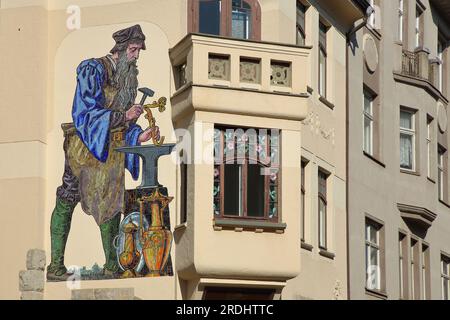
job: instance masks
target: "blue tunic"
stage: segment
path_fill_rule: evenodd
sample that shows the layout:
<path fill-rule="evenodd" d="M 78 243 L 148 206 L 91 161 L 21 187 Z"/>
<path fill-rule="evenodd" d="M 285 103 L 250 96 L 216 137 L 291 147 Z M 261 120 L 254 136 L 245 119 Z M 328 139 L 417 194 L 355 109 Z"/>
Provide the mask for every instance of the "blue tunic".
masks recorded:
<path fill-rule="evenodd" d="M 108 155 L 110 136 L 110 126 L 112 110 L 105 108 L 105 98 L 102 90 L 105 80 L 105 69 L 101 63 L 93 58 L 82 62 L 77 69 L 77 86 L 73 103 L 72 114 L 74 124 L 80 138 L 95 158 L 104 163 L 107 159 Z M 133 123 L 129 125 L 125 133 L 125 141 L 127 146 L 135 146 L 140 145 L 138 140 L 139 136 L 143 131 L 139 125 Z M 137 155 L 129 154 L 125 154 L 125 166 L 131 174 L 134 180 L 137 180 L 139 175 L 139 159 Z"/>

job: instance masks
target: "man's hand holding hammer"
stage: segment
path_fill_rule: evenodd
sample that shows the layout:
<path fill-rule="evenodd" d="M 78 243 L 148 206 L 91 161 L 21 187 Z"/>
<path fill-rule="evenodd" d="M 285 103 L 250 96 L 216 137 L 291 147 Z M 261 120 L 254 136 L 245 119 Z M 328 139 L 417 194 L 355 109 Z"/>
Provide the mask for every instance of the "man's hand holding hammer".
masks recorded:
<path fill-rule="evenodd" d="M 137 120 L 143 112 L 143 106 L 138 104 L 134 104 L 127 112 L 126 110 L 126 119 L 127 123 L 128 121 Z"/>
<path fill-rule="evenodd" d="M 155 126 L 157 127 L 147 129 L 143 132 L 141 134 L 138 139 L 140 143 L 143 143 L 148 141 L 153 138 L 154 136 L 156 140 L 159 140 L 160 136 L 160 132 L 159 127 Z M 142 115 L 143 111 L 143 106 L 139 104 L 134 104 L 126 113 L 126 121 L 131 121 L 136 120 Z"/>

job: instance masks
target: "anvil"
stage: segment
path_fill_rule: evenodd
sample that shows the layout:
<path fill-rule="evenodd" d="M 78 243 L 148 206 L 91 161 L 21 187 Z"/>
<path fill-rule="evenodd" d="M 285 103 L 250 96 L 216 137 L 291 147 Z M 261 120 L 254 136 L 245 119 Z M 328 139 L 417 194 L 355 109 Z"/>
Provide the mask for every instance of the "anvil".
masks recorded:
<path fill-rule="evenodd" d="M 161 146 L 149 145 L 142 146 L 124 147 L 116 148 L 115 151 L 126 153 L 135 154 L 142 158 L 143 162 L 142 179 L 142 184 L 137 188 L 141 189 L 148 188 L 155 188 L 163 186 L 158 183 L 158 161 L 160 157 L 166 155 L 170 155 L 174 148 L 175 148 L 176 144 L 166 144 Z"/>

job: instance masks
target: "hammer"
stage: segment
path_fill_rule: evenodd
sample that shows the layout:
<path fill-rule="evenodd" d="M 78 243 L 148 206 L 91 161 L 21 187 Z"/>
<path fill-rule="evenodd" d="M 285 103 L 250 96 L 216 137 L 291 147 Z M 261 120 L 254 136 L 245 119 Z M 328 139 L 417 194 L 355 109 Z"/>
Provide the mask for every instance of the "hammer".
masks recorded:
<path fill-rule="evenodd" d="M 143 93 L 143 96 L 141 100 L 140 105 L 143 106 L 147 97 L 153 97 L 153 96 L 155 92 L 149 88 L 148 88 L 142 87 L 144 88 L 139 88 L 138 90 Z"/>

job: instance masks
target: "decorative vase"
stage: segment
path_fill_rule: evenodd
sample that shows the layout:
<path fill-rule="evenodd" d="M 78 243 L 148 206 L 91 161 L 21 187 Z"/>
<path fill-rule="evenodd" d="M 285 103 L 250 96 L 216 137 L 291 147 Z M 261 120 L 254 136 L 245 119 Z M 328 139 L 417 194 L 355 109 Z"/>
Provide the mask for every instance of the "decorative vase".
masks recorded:
<path fill-rule="evenodd" d="M 144 197 L 138 200 L 140 204 L 140 214 L 142 220 L 146 206 L 150 206 L 151 219 L 151 223 L 148 229 L 144 230 L 142 222 L 140 229 L 140 239 L 142 247 L 142 251 L 147 267 L 149 271 L 146 277 L 159 277 L 166 266 L 170 253 L 173 237 L 171 231 L 164 226 L 163 217 L 164 210 L 173 199 L 173 197 L 162 196 L 157 188 L 152 195 L 148 197 Z"/>
<path fill-rule="evenodd" d="M 124 226 L 123 230 L 125 234 L 124 251 L 120 254 L 119 259 L 120 264 L 125 270 L 121 277 L 124 278 L 132 278 L 138 276 L 134 269 L 138 264 L 140 260 L 140 255 L 139 251 L 135 247 L 135 234 L 138 228 L 134 223 L 130 222 Z"/>

